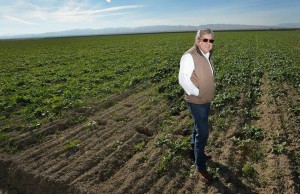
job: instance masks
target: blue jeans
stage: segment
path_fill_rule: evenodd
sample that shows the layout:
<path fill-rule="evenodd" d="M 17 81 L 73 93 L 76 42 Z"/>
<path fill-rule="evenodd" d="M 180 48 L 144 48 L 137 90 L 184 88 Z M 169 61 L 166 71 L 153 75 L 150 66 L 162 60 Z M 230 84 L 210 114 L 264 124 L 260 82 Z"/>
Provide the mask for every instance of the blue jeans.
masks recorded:
<path fill-rule="evenodd" d="M 188 108 L 191 113 L 194 123 L 191 142 L 192 146 L 194 146 L 195 164 L 198 170 L 205 170 L 206 168 L 206 164 L 207 158 L 204 151 L 207 143 L 209 133 L 208 120 L 209 113 L 210 109 L 210 103 L 206 104 L 199 104 L 187 103 Z"/>

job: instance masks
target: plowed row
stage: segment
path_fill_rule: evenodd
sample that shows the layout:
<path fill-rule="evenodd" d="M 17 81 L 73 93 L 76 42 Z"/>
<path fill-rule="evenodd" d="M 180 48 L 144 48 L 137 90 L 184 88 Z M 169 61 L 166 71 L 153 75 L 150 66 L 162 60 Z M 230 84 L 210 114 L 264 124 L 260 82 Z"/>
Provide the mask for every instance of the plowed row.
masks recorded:
<path fill-rule="evenodd" d="M 265 170 L 258 171 L 257 180 L 253 180 L 246 178 L 241 178 L 235 166 L 243 160 L 238 153 L 238 148 L 229 140 L 236 132 L 238 117 L 233 126 L 220 137 L 215 137 L 216 133 L 212 131 L 210 138 L 210 153 L 214 159 L 209 164 L 211 170 L 220 169 L 218 173 L 218 180 L 209 186 L 202 183 L 195 172 L 187 153 L 182 160 L 174 160 L 170 169 L 161 176 L 157 172 L 165 148 L 155 146 L 158 138 L 164 133 L 159 131 L 159 127 L 163 121 L 163 116 L 168 110 L 167 102 L 162 99 L 158 102 L 151 102 L 151 96 L 156 93 L 152 90 L 143 90 L 137 93 L 129 93 L 121 100 L 112 106 L 95 113 L 85 122 L 73 127 L 65 129 L 56 134 L 51 134 L 47 136 L 45 141 L 38 145 L 28 145 L 18 154 L 13 156 L 1 155 L 1 169 L 7 169 L 1 173 L 3 192 L 14 191 L 21 193 L 238 193 L 297 193 L 297 181 L 292 178 L 292 168 L 287 155 L 276 155 L 268 151 L 270 142 L 267 138 L 261 143 L 267 153 L 265 160 L 266 164 Z M 291 142 L 298 136 L 291 131 L 284 131 L 279 121 L 283 114 L 278 107 L 285 106 L 279 102 L 267 104 L 271 99 L 267 94 L 268 83 L 265 78 L 261 88 L 264 94 L 261 98 L 261 102 L 257 107 L 263 119 L 258 120 L 257 124 L 265 129 L 267 137 L 271 137 L 275 129 L 286 135 L 287 140 Z M 174 121 L 175 125 L 169 124 L 175 130 L 171 136 L 176 139 L 185 137 L 183 125 L 190 120 L 188 113 L 184 112 L 181 116 L 172 119 L 179 119 L 182 126 Z M 79 142 L 78 148 L 69 152 L 64 149 L 64 141 L 75 139 Z M 136 150 L 134 146 L 143 141 L 147 144 L 140 150 Z M 281 118 L 292 127 L 295 122 L 286 115 L 287 118 Z M 265 183 L 259 188 L 254 188 L 258 181 Z M 93 126 L 89 124 L 94 120 L 97 124 Z M 294 150 L 295 145 L 291 145 L 290 149 Z M 26 138 L 22 138 L 26 143 Z M 262 169 L 258 165 L 257 169 Z"/>
<path fill-rule="evenodd" d="M 137 180 L 142 181 L 146 174 L 156 174 L 148 170 L 157 165 L 155 161 L 160 157 L 159 152 L 152 153 L 151 149 L 145 151 L 149 158 L 146 165 L 140 157 L 141 153 L 137 153 L 133 146 L 143 141 L 146 142 L 150 141 L 160 122 L 162 113 L 167 109 L 166 103 L 160 102 L 159 104 L 151 105 L 151 110 L 143 110 L 142 105 L 149 103 L 149 91 L 144 91 L 137 94 L 132 94 L 121 100 L 113 106 L 103 110 L 90 117 L 87 122 L 81 124 L 74 127 L 65 129 L 57 134 L 51 134 L 47 136 L 45 141 L 39 145 L 25 145 L 23 150 L 20 154 L 11 157 L 7 160 L 1 160 L 3 165 L 9 165 L 7 169 L 9 181 L 7 186 L 14 188 L 26 193 L 63 193 L 67 192 L 76 193 L 85 193 L 112 192 L 121 193 L 126 190 L 138 191 L 140 187 L 131 188 L 131 184 Z M 79 141 L 78 149 L 69 152 L 64 149 L 64 142 L 74 139 Z M 127 176 L 116 176 L 116 174 L 127 172 L 126 174 L 133 173 L 128 181 Z M 97 123 L 93 126 L 89 125 L 93 120 Z M 26 137 L 19 137 L 26 143 Z M 124 178 L 128 184 L 123 186 Z M 147 111 L 147 116 L 141 111 Z M 140 169 L 144 165 L 144 170 Z M 133 182 L 129 181 L 131 178 Z"/>

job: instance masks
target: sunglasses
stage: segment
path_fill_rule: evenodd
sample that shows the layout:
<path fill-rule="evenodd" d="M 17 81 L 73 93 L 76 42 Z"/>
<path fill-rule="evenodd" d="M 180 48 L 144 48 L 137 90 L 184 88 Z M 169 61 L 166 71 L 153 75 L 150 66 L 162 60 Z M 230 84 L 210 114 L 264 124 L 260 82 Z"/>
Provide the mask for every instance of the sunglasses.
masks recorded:
<path fill-rule="evenodd" d="M 202 40 L 203 42 L 207 42 L 212 43 L 214 42 L 214 39 L 199 39 Z"/>

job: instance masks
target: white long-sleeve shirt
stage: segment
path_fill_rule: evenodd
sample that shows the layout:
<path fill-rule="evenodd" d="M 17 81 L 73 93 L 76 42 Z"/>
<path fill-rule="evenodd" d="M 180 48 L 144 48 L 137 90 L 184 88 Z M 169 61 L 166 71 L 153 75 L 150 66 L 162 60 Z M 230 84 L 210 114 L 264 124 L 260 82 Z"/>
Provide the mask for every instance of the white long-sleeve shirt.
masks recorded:
<path fill-rule="evenodd" d="M 200 92 L 198 88 L 194 85 L 190 78 L 191 78 L 193 72 L 195 68 L 194 63 L 193 57 L 189 53 L 185 53 L 181 58 L 180 62 L 179 79 L 179 83 L 186 93 L 189 95 L 199 96 Z M 208 61 L 209 62 L 212 73 L 213 73 L 213 70 L 210 63 L 209 58 L 210 53 L 207 53 L 205 54 L 201 51 L 203 55 Z"/>

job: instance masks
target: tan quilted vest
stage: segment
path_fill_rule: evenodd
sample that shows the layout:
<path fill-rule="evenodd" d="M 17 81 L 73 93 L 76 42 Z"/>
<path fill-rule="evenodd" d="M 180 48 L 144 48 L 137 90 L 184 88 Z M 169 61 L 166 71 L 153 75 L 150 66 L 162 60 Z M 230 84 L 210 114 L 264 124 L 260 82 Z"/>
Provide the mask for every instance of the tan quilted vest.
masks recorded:
<path fill-rule="evenodd" d="M 191 77 L 191 82 L 192 80 L 193 84 L 199 88 L 199 96 L 197 96 L 189 95 L 185 94 L 185 100 L 188 102 L 196 104 L 204 104 L 209 103 L 213 100 L 215 91 L 215 88 L 214 77 L 211 71 L 210 65 L 206 58 L 205 58 L 201 52 L 198 47 L 194 46 L 186 52 L 192 55 L 194 62 L 195 69 L 194 70 Z M 213 69 L 213 64 L 211 60 L 210 61 Z"/>

